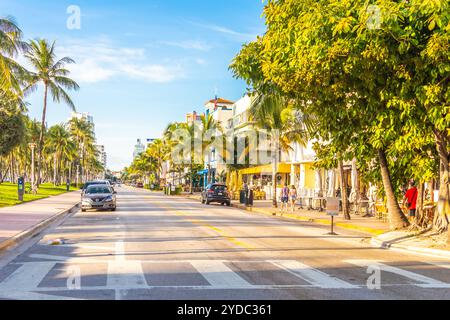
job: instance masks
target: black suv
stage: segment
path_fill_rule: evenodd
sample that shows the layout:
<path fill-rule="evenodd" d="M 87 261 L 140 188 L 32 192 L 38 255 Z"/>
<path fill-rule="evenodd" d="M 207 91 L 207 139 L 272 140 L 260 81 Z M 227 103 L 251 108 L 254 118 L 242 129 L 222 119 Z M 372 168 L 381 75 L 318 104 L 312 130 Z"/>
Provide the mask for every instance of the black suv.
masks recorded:
<path fill-rule="evenodd" d="M 222 184 L 214 183 L 216 184 L 212 184 L 208 185 L 201 195 L 201 200 L 203 204 L 207 204 L 208 205 L 213 202 L 220 203 L 223 205 L 231 206 L 231 198 L 226 185 Z"/>

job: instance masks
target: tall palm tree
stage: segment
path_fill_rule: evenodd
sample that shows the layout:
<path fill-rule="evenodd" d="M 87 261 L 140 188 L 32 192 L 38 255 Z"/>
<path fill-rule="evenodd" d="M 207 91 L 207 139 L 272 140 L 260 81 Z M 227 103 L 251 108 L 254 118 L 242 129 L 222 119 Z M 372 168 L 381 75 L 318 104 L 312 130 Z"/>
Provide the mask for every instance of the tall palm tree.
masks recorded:
<path fill-rule="evenodd" d="M 38 171 L 37 169 L 38 185 L 40 180 L 40 174 L 42 163 L 42 153 L 44 142 L 45 125 L 47 108 L 47 102 L 48 94 L 50 93 L 54 102 L 60 103 L 62 100 L 75 112 L 75 106 L 71 98 L 65 90 L 79 90 L 79 85 L 73 80 L 69 78 L 70 71 L 65 68 L 66 64 L 75 63 L 73 59 L 67 57 L 57 60 L 55 50 L 55 42 L 49 44 L 47 40 L 41 39 L 39 40 L 32 40 L 30 43 L 30 50 L 24 55 L 27 59 L 36 70 L 29 75 L 29 84 L 26 90 L 32 91 L 37 89 L 38 84 L 42 83 L 44 87 L 44 96 L 41 129 L 41 133 L 39 141 L 38 152 Z"/>
<path fill-rule="evenodd" d="M 205 114 L 200 117 L 202 132 L 202 156 L 206 151 L 207 155 L 207 170 L 208 168 L 207 182 L 208 184 L 212 182 L 211 169 L 211 150 L 209 149 L 210 143 L 206 138 L 210 133 L 214 132 L 219 134 L 223 132 L 223 128 L 219 122 L 215 120 L 211 114 L 205 115 Z"/>
<path fill-rule="evenodd" d="M 277 185 L 276 178 L 280 151 L 291 151 L 293 143 L 299 143 L 303 145 L 307 144 L 309 136 L 308 131 L 309 122 L 306 116 L 300 117 L 295 116 L 295 108 L 291 105 L 291 101 L 279 92 L 274 91 L 266 94 L 257 94 L 252 101 L 249 113 L 249 120 L 254 122 L 255 126 L 261 129 L 267 130 L 272 135 L 273 145 L 272 153 L 273 161 L 272 184 L 273 182 L 273 207 L 278 207 L 276 194 L 277 190 Z M 275 132 L 278 132 L 278 137 L 273 136 Z"/>
<path fill-rule="evenodd" d="M 59 184 L 61 180 L 60 178 L 62 173 L 62 165 L 64 158 L 69 154 L 71 149 L 74 145 L 72 141 L 69 133 L 66 129 L 64 125 L 55 125 L 48 130 L 48 134 L 45 146 L 45 148 L 49 153 L 53 155 L 54 159 L 54 175 L 53 179 L 55 185 Z"/>
<path fill-rule="evenodd" d="M 78 162 L 83 170 L 82 179 L 86 180 L 87 167 L 89 163 L 96 151 L 95 148 L 95 137 L 94 132 L 93 125 L 84 119 L 72 118 L 69 123 L 69 130 L 78 150 L 78 156 L 79 154 Z"/>

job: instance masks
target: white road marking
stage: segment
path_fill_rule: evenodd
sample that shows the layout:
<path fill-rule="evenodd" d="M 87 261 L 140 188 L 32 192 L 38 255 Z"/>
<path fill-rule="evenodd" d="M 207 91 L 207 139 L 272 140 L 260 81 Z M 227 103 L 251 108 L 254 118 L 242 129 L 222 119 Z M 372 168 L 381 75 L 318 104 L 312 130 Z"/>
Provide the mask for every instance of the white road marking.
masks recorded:
<path fill-rule="evenodd" d="M 25 290 L 31 290 L 37 287 L 40 283 L 56 264 L 55 262 L 37 262 L 33 263 L 28 263 L 24 264 L 17 269 L 2 282 L 0 284 L 0 291 L 9 290 Z"/>
<path fill-rule="evenodd" d="M 306 281 L 311 284 L 317 287 L 331 289 L 354 289 L 359 287 L 342 280 L 333 277 L 325 273 L 297 261 L 268 261 L 273 264 Z"/>
<path fill-rule="evenodd" d="M 147 285 L 143 270 L 141 261 L 126 261 L 125 256 L 124 241 L 118 241 L 116 244 L 116 253 L 115 260 L 108 263 L 107 286 L 116 290 L 116 300 L 122 300 L 129 289 L 146 288 Z"/>
<path fill-rule="evenodd" d="M 426 288 L 450 288 L 450 284 L 428 277 L 422 275 L 417 273 L 412 272 L 395 267 L 390 266 L 383 263 L 383 261 L 371 260 L 345 260 L 344 262 L 356 265 L 362 267 L 377 266 L 383 271 L 399 275 L 406 278 L 415 281 L 414 285 L 419 287 Z M 422 283 L 416 283 L 420 281 Z"/>
<path fill-rule="evenodd" d="M 80 299 L 62 296 L 52 295 L 40 293 L 33 292 L 17 291 L 11 291 L 3 292 L 0 288 L 0 297 L 4 299 L 21 300 L 48 300 L 52 301 L 61 300 L 82 300 L 84 299 Z M 48 288 L 44 291 L 53 291 L 53 288 Z"/>
<path fill-rule="evenodd" d="M 111 260 L 106 260 L 102 261 L 102 260 L 94 257 L 90 258 L 91 257 L 73 257 L 61 256 L 42 254 L 30 254 L 29 256 L 30 258 L 39 259 L 44 259 L 52 261 L 58 261 L 67 263 L 80 264 L 94 264 L 103 262 L 106 263 L 110 261 Z M 37 262 L 34 261 L 30 262 L 24 262 L 24 264 L 30 264 L 39 263 Z"/>
<path fill-rule="evenodd" d="M 209 260 L 203 260 L 201 261 L 190 261 L 191 265 L 212 285 L 210 286 L 219 287 L 251 287 L 253 286 L 239 276 L 221 261 Z"/>

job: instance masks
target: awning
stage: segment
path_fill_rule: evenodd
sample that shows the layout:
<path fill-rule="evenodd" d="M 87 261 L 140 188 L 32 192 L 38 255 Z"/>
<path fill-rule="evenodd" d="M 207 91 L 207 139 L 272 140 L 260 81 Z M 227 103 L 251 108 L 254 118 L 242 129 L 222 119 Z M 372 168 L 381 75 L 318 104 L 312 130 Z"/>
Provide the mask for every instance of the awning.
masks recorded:
<path fill-rule="evenodd" d="M 269 164 L 270 165 L 259 166 L 240 170 L 239 173 L 243 175 L 262 174 L 268 174 L 268 175 L 272 174 L 273 170 L 273 165 Z M 286 174 L 290 174 L 291 172 L 291 164 L 285 163 L 280 163 L 279 165 L 278 163 L 277 173 Z M 295 173 L 299 173 L 301 169 L 297 166 L 295 166 Z"/>

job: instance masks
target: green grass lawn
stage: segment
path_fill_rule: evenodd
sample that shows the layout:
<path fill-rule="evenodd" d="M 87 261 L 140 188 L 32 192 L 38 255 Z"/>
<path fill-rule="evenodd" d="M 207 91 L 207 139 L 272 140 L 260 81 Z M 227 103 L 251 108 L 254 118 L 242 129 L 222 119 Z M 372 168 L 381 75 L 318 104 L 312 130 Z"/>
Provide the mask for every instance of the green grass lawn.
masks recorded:
<path fill-rule="evenodd" d="M 0 186 L 0 208 L 3 207 L 15 205 L 22 203 L 18 199 L 18 195 L 17 191 L 18 189 L 17 184 L 6 183 L 2 183 Z M 24 196 L 24 202 L 27 202 L 36 200 L 46 198 L 50 196 L 66 193 L 66 186 L 64 185 L 56 187 L 52 184 L 42 184 L 39 188 L 38 195 L 26 194 Z M 30 190 L 30 184 L 26 184 L 26 190 Z M 71 192 L 78 189 L 71 187 Z"/>

